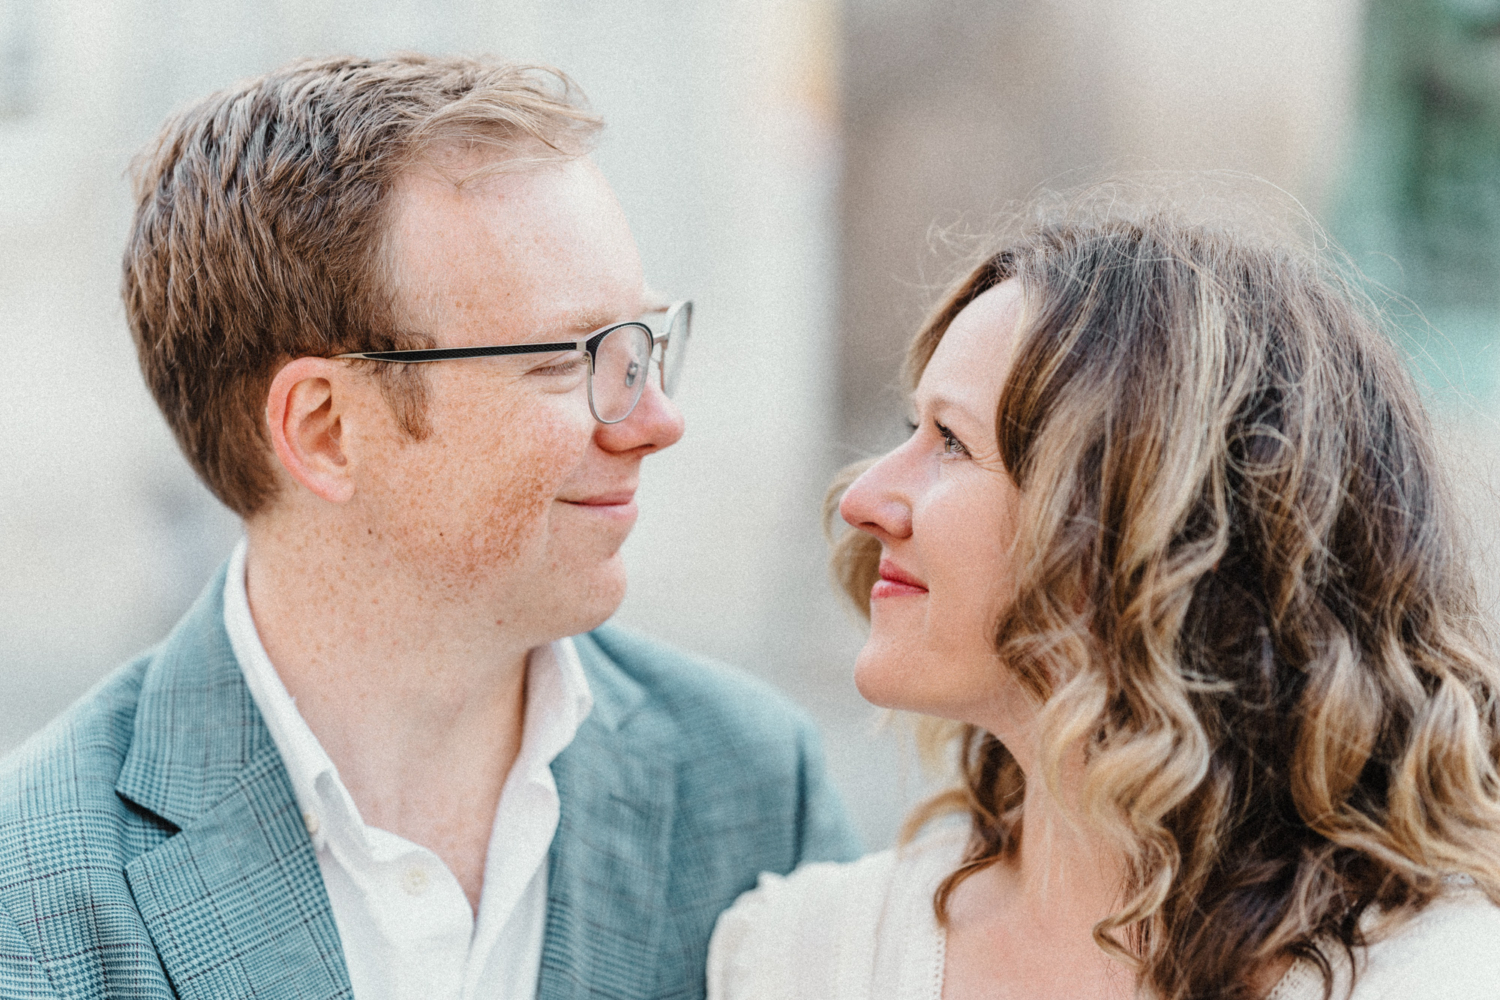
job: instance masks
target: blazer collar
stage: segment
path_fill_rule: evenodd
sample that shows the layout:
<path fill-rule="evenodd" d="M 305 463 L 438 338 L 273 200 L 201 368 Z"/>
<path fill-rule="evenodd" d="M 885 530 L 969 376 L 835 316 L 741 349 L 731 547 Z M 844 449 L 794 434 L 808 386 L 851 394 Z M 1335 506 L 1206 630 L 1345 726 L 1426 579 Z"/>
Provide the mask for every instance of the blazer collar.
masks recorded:
<path fill-rule="evenodd" d="M 235 661 L 222 620 L 223 569 L 160 648 L 142 682 L 133 741 L 116 786 L 119 794 L 180 828 L 178 834 L 127 864 L 125 873 L 139 910 L 177 993 L 183 997 L 350 998 L 352 994 L 336 927 L 312 845 L 299 814 L 289 777 Z M 650 996 L 655 992 L 665 915 L 670 840 L 676 793 L 675 728 L 667 717 L 645 711 L 648 695 L 589 635 L 576 640 L 594 698 L 594 710 L 552 766 L 562 806 L 549 858 L 549 897 L 538 997 L 543 1000 L 596 996 Z"/>
<path fill-rule="evenodd" d="M 116 784 L 117 793 L 178 827 L 185 827 L 224 797 L 246 766 L 274 745 L 241 674 L 222 621 L 225 570 L 223 566 L 159 649 L 145 674 L 138 698 L 133 741 Z"/>
<path fill-rule="evenodd" d="M 177 994 L 182 997 L 350 998 L 352 994 L 338 934 L 313 847 L 304 826 L 286 769 L 245 684 L 222 623 L 223 568 L 160 648 L 144 676 L 138 701 L 133 742 L 116 785 L 117 793 L 179 828 L 175 836 L 132 860 L 124 871 L 138 909 Z"/>
<path fill-rule="evenodd" d="M 547 920 L 538 990 L 538 1000 L 595 997 L 641 997 L 657 995 L 669 869 L 669 852 L 676 793 L 675 728 L 667 718 L 643 711 L 647 693 L 611 659 L 591 635 L 575 640 L 595 698 L 594 711 L 552 765 L 561 803 L 559 825 L 550 851 Z"/>

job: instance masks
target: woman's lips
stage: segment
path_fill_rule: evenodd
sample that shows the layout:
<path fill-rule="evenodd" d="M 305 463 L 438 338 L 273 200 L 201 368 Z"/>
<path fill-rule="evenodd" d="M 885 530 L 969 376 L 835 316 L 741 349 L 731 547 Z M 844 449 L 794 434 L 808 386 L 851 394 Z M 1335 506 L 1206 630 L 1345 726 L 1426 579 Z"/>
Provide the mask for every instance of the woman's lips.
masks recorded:
<path fill-rule="evenodd" d="M 879 565 L 880 579 L 872 586 L 871 599 L 877 599 L 921 595 L 928 592 L 924 584 L 915 577 L 901 569 L 889 560 L 883 559 Z"/>

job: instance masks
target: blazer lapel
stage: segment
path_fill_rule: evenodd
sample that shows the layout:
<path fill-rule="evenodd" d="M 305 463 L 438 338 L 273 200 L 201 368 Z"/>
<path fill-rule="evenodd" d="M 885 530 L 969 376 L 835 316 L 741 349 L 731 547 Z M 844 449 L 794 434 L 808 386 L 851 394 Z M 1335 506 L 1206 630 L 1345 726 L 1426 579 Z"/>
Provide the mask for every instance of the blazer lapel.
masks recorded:
<path fill-rule="evenodd" d="M 577 998 L 645 998 L 657 995 L 665 911 L 671 826 L 675 808 L 675 769 L 670 724 L 639 712 L 645 693 L 586 636 L 576 640 L 594 697 L 594 710 L 552 766 L 561 802 L 559 826 L 550 851 L 547 918 L 538 991 L 538 1000 L 573 1000 Z"/>
<path fill-rule="evenodd" d="M 351 998 L 352 994 L 338 935 L 312 844 L 305 830 L 286 769 L 244 683 L 222 624 L 223 571 L 163 645 L 144 678 L 136 716 L 135 737 L 116 786 L 117 793 L 180 829 L 176 835 L 131 861 L 124 871 L 138 909 L 177 994 L 184 998 Z"/>

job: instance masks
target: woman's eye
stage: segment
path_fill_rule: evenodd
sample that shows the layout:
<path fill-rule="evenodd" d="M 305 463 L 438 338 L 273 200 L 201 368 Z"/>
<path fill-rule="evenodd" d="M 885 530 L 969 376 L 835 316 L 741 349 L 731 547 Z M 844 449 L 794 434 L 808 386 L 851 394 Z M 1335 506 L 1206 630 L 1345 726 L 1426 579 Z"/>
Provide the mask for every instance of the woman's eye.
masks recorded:
<path fill-rule="evenodd" d="M 943 454 L 948 455 L 968 455 L 967 448 L 952 433 L 949 429 L 940 424 L 935 424 L 936 428 L 939 432 L 943 441 Z"/>

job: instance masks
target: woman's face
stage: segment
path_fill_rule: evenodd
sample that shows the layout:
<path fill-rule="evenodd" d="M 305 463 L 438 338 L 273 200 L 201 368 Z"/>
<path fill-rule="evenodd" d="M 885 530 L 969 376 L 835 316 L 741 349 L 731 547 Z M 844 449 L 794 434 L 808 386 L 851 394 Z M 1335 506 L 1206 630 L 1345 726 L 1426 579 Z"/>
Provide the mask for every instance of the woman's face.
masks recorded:
<path fill-rule="evenodd" d="M 871 591 L 871 634 L 856 663 L 855 681 L 863 696 L 875 704 L 953 718 L 994 730 L 1004 725 L 996 716 L 1016 709 L 1016 689 L 993 651 L 994 626 L 1013 593 L 1012 555 L 1020 493 L 999 457 L 995 422 L 999 398 L 1010 367 L 1022 297 L 1018 284 L 1009 280 L 977 297 L 958 314 L 937 346 L 912 399 L 914 431 L 910 439 L 865 472 L 845 493 L 839 509 L 847 523 L 881 542 L 880 578 Z"/>

